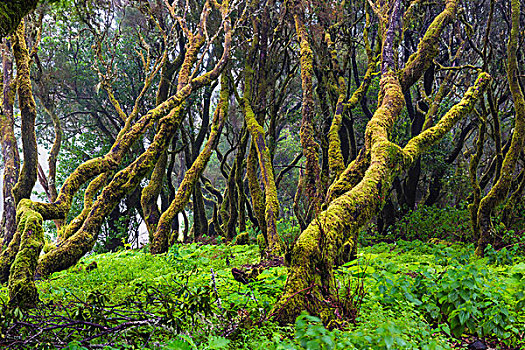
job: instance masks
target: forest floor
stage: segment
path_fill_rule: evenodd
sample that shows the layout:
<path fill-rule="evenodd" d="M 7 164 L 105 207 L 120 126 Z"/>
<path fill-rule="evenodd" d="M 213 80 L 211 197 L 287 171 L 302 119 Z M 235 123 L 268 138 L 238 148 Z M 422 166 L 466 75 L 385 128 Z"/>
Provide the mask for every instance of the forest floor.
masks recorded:
<path fill-rule="evenodd" d="M 293 325 L 282 327 L 271 321 L 271 309 L 281 292 L 286 279 L 286 267 L 272 267 L 261 272 L 254 281 L 245 284 L 235 281 L 231 271 L 244 265 L 257 263 L 259 259 L 258 247 L 253 245 L 179 245 L 172 247 L 167 254 L 152 256 L 145 250 L 128 250 L 85 257 L 74 268 L 54 274 L 48 279 L 36 282 L 43 303 L 31 312 L 7 308 L 7 286 L 0 288 L 0 301 L 2 305 L 0 346 L 10 346 L 14 349 L 30 348 L 109 349 L 424 349 L 525 349 L 525 258 L 515 250 L 492 251 L 483 259 L 474 258 L 471 245 L 401 241 L 396 244 L 381 243 L 360 249 L 359 258 L 338 269 L 336 282 L 340 289 L 340 298 L 357 313 L 356 322 L 343 330 L 327 330 L 317 318 L 302 314 Z"/>

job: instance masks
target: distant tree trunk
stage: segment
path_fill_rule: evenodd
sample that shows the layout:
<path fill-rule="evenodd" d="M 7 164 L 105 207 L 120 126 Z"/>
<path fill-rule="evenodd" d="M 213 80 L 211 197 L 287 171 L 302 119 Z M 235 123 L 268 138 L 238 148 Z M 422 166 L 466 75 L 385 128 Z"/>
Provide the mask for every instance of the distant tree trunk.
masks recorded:
<path fill-rule="evenodd" d="M 151 253 L 156 254 L 166 252 L 168 248 L 172 222 L 179 212 L 183 210 L 188 201 L 194 187 L 204 170 L 217 143 L 228 112 L 229 104 L 229 94 L 228 83 L 223 74 L 221 81 L 221 87 L 220 100 L 215 112 L 209 139 L 201 152 L 185 175 L 176 193 L 175 197 L 166 211 L 161 216 L 152 240 L 150 247 Z"/>

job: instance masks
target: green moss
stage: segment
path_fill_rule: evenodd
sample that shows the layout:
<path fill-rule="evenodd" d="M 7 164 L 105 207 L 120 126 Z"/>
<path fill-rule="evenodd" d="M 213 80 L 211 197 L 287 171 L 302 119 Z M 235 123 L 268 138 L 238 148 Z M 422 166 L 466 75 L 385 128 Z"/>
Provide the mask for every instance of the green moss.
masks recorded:
<path fill-rule="evenodd" d="M 152 239 L 160 217 L 160 212 L 157 204 L 157 200 L 161 192 L 165 171 L 166 173 L 167 157 L 167 153 L 166 151 L 162 153 L 157 162 L 152 173 L 151 178 L 147 186 L 143 188 L 141 196 L 141 204 L 147 229 L 150 236 L 150 242 Z"/>
<path fill-rule="evenodd" d="M 266 143 L 264 129 L 257 121 L 251 106 L 247 98 L 242 98 L 243 108 L 247 128 L 252 137 L 253 143 L 257 152 L 261 174 L 265 189 L 265 210 L 266 232 L 266 237 L 268 244 L 268 251 L 270 255 L 279 255 L 281 251 L 281 247 L 282 243 L 278 234 L 277 229 L 276 221 L 279 214 L 279 203 L 275 183 L 273 167 L 269 150 Z"/>
<path fill-rule="evenodd" d="M 304 21 L 304 13 L 301 5 L 297 2 L 294 6 L 294 19 L 296 31 L 300 44 L 300 56 L 301 78 L 303 96 L 301 113 L 302 115 L 300 134 L 301 144 L 306 161 L 304 176 L 305 180 L 303 186 L 303 190 L 309 202 L 308 205 L 312 208 L 307 211 L 313 215 L 318 212 L 321 204 L 321 196 L 322 188 L 318 185 L 321 183 L 320 178 L 319 157 L 318 153 L 320 145 L 316 142 L 313 121 L 314 112 L 313 85 L 312 79 L 313 73 L 313 53 L 309 43 L 308 34 Z"/>
<path fill-rule="evenodd" d="M 44 243 L 44 235 L 42 227 L 42 216 L 32 208 L 31 201 L 27 200 L 22 200 L 17 209 L 20 214 L 19 225 L 18 229 L 21 233 L 19 250 L 11 267 L 9 277 L 9 305 L 25 308 L 35 306 L 38 300 L 38 293 L 34 281 L 34 274 L 39 256 Z"/>
<path fill-rule="evenodd" d="M 3 1 L 0 5 L 0 39 L 15 31 L 23 17 L 36 8 L 39 0 L 18 0 L 16 1 Z"/>
<path fill-rule="evenodd" d="M 437 53 L 439 45 L 439 40 L 444 29 L 455 17 L 459 1 L 457 0 L 447 0 L 445 9 L 435 18 L 427 29 L 424 36 L 418 45 L 417 51 L 409 57 L 404 69 L 400 73 L 400 80 L 403 91 L 407 91 L 421 76 L 428 68 L 432 63 L 433 59 Z"/>
<path fill-rule="evenodd" d="M 13 46 L 13 52 L 15 59 L 17 70 L 17 88 L 20 112 L 21 112 L 21 129 L 23 152 L 24 159 L 17 183 L 12 190 L 15 200 L 15 204 L 18 204 L 21 199 L 30 197 L 33 188 L 36 182 L 37 178 L 38 154 L 35 129 L 36 111 L 36 106 L 32 91 L 32 85 L 30 75 L 30 58 L 25 39 L 25 26 L 23 20 L 14 35 Z"/>
<path fill-rule="evenodd" d="M 260 185 L 259 180 L 257 174 L 257 152 L 253 141 L 248 155 L 246 170 L 246 175 L 248 182 L 250 192 L 250 196 L 252 200 L 252 205 L 254 213 L 256 217 L 261 231 L 264 237 L 266 237 L 267 228 L 265 216 L 265 199 L 262 191 Z"/>
<path fill-rule="evenodd" d="M 232 243 L 232 244 L 237 245 L 245 245 L 249 244 L 249 240 L 250 241 L 248 232 L 244 231 L 245 232 L 242 232 L 237 235 Z"/>

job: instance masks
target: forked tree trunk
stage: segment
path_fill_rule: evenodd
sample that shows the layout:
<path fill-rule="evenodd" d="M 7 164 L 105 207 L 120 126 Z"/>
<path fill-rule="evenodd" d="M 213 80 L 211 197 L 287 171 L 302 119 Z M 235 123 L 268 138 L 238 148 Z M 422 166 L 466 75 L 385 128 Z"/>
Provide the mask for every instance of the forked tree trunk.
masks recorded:
<path fill-rule="evenodd" d="M 361 171 L 353 171 L 355 185 L 346 183 L 339 186 L 340 193 L 332 189 L 332 200 L 326 209 L 319 214 L 301 234 L 293 250 L 284 293 L 274 307 L 274 312 L 281 323 L 292 323 L 302 310 L 306 310 L 320 316 L 326 323 L 334 319 L 336 314 L 331 307 L 331 300 L 335 290 L 333 268 L 337 258 L 339 249 L 345 242 L 351 242 L 355 247 L 357 230 L 375 215 L 384 203 L 394 178 L 410 167 L 417 158 L 433 144 L 440 140 L 457 122 L 468 113 L 482 93 L 490 78 L 487 73 L 481 73 L 476 82 L 466 93 L 463 99 L 448 111 L 438 123 L 411 140 L 403 149 L 389 140 L 393 125 L 403 108 L 405 102 L 403 92 L 408 90 L 428 67 L 436 53 L 439 38 L 444 27 L 454 17 L 457 1 L 448 1 L 445 10 L 435 18 L 419 45 L 416 53 L 410 57 L 404 70 L 395 71 L 395 56 L 394 39 L 399 27 L 399 11 L 400 1 L 395 1 L 391 14 L 389 23 L 382 25 L 386 29 L 383 40 L 379 106 L 367 125 L 365 133 L 365 153 L 370 154 L 370 162 L 365 155 L 350 164 L 347 169 L 360 169 L 356 164 L 368 164 L 360 178 Z M 386 19 L 386 12 L 381 17 Z"/>

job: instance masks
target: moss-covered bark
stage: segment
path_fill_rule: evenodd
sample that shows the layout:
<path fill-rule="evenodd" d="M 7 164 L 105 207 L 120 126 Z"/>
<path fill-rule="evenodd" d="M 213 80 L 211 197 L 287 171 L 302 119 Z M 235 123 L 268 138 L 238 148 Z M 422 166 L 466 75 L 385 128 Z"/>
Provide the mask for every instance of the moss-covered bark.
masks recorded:
<path fill-rule="evenodd" d="M 346 84 L 343 77 L 339 78 L 339 97 L 337 102 L 335 111 L 328 135 L 329 148 L 328 149 L 328 158 L 330 170 L 330 176 L 334 179 L 338 178 L 341 173 L 344 169 L 344 160 L 341 148 L 341 142 L 339 134 L 341 128 L 344 108 L 343 104 L 346 97 Z"/>
<path fill-rule="evenodd" d="M 80 229 L 88 215 L 90 211 L 94 201 L 96 195 L 100 190 L 107 182 L 110 177 L 111 172 L 108 172 L 101 174 L 91 181 L 86 190 L 84 194 L 84 203 L 83 208 L 80 214 L 76 217 L 66 226 L 61 230 L 58 231 L 57 243 L 60 243 L 70 237 Z"/>
<path fill-rule="evenodd" d="M 446 0 L 445 9 L 435 18 L 427 29 L 424 36 L 418 45 L 417 51 L 409 57 L 408 61 L 405 66 L 400 75 L 400 81 L 402 89 L 405 92 L 416 82 L 432 63 L 434 58 L 437 54 L 439 42 L 443 29 L 455 18 L 459 0 Z"/>
<path fill-rule="evenodd" d="M 479 229 L 477 216 L 480 202 L 481 198 L 481 187 L 480 187 L 477 175 L 477 169 L 481 158 L 483 154 L 484 143 L 486 130 L 486 122 L 485 118 L 480 118 L 480 124 L 478 133 L 478 137 L 476 143 L 476 153 L 471 156 L 469 164 L 469 177 L 471 185 L 473 189 L 473 198 L 472 203 L 469 204 L 468 208 L 470 213 L 471 227 L 472 232 L 474 237 L 479 237 Z"/>
<path fill-rule="evenodd" d="M 141 198 L 141 204 L 147 229 L 150 236 L 150 241 L 152 240 L 154 232 L 156 231 L 157 225 L 161 214 L 157 204 L 157 200 L 161 192 L 164 176 L 166 172 L 167 158 L 167 153 L 165 150 L 161 155 L 156 163 L 149 182 L 142 191 Z"/>
<path fill-rule="evenodd" d="M 280 239 L 277 230 L 276 221 L 279 214 L 279 205 L 275 183 L 273 167 L 269 150 L 266 144 L 264 129 L 257 121 L 249 101 L 245 96 L 242 100 L 242 105 L 245 117 L 247 127 L 252 137 L 252 141 L 256 149 L 260 167 L 262 180 L 265 188 L 265 211 L 266 233 L 266 238 L 268 246 L 268 253 L 271 255 L 278 255 L 281 249 Z"/>
<path fill-rule="evenodd" d="M 292 10 L 296 31 L 300 46 L 300 59 L 302 90 L 303 95 L 301 108 L 302 116 L 300 134 L 301 143 L 306 162 L 304 174 L 303 191 L 307 198 L 307 203 L 311 209 L 306 211 L 311 215 L 315 215 L 319 208 L 321 203 L 321 198 L 318 190 L 320 182 L 319 151 L 319 144 L 316 142 L 313 123 L 314 112 L 313 83 L 313 53 L 309 42 L 307 29 L 304 20 L 304 11 L 302 1 L 294 1 Z"/>
<path fill-rule="evenodd" d="M 36 106 L 32 91 L 32 85 L 30 75 L 30 59 L 25 38 L 25 26 L 23 21 L 22 21 L 13 38 L 13 52 L 15 59 L 17 70 L 17 89 L 19 106 L 21 113 L 21 129 L 23 152 L 24 159 L 17 183 L 13 189 L 13 193 L 15 198 L 15 204 L 24 198 L 29 198 L 37 179 L 38 154 L 35 129 L 36 111 Z"/>
<path fill-rule="evenodd" d="M 489 192 L 480 202 L 477 217 L 480 235 L 476 249 L 476 254 L 482 256 L 487 245 L 492 230 L 491 215 L 495 207 L 507 197 L 513 177 L 514 169 L 522 151 L 525 140 L 525 100 L 524 93 L 521 89 L 519 81 L 519 73 L 517 56 L 520 27 L 520 0 L 511 0 L 511 13 L 512 25 L 508 45 L 508 55 L 507 78 L 514 103 L 515 117 L 514 131 L 509 149 L 506 154 L 501 167 L 500 175 L 492 188 Z"/>
<path fill-rule="evenodd" d="M 16 229 L 10 242 L 6 247 L 4 247 L 0 254 L 0 283 L 4 283 L 8 281 L 10 269 L 18 252 L 20 245 L 21 236 L 21 232 L 17 229 Z"/>
<path fill-rule="evenodd" d="M 257 151 L 253 142 L 252 142 L 248 156 L 246 168 L 246 178 L 247 176 L 254 214 L 257 219 L 258 225 L 266 241 L 267 239 L 266 233 L 267 227 L 265 217 L 265 200 L 259 181 L 257 174 L 257 168 L 258 164 L 257 157 Z"/>
<path fill-rule="evenodd" d="M 168 244 L 171 231 L 171 224 L 176 215 L 183 210 L 189 199 L 195 184 L 204 170 L 217 143 L 228 112 L 229 104 L 229 93 L 228 82 L 224 75 L 221 81 L 221 89 L 220 98 L 213 120 L 209 139 L 201 152 L 185 175 L 176 193 L 175 197 L 167 210 L 162 213 L 150 246 L 150 251 L 154 254 L 162 253 L 168 251 Z"/>
<path fill-rule="evenodd" d="M 220 7 L 221 16 L 223 16 L 224 42 L 224 50 L 221 57 L 213 69 L 195 78 L 191 77 L 185 85 L 163 103 L 138 120 L 128 129 L 121 131 L 109 154 L 122 157 L 120 151 L 123 144 L 128 148 L 138 135 L 142 134 L 146 128 L 151 127 L 155 116 L 161 117 L 157 133 L 148 149 L 126 168 L 118 172 L 104 189 L 95 202 L 81 228 L 59 246 L 42 257 L 39 262 L 36 272 L 37 276 L 46 276 L 52 273 L 66 268 L 72 265 L 94 246 L 100 227 L 105 218 L 125 195 L 134 189 L 145 175 L 153 168 L 158 158 L 167 148 L 171 137 L 180 125 L 182 115 L 181 110 L 181 104 L 193 91 L 209 84 L 217 78 L 229 59 L 231 39 L 231 24 L 227 17 L 228 11 L 227 7 L 228 2 L 224 2 Z M 92 177 L 97 170 L 106 171 L 103 164 L 116 165 L 115 161 L 106 155 L 95 161 L 88 161 L 75 170 L 77 178 L 70 180 L 69 187 L 64 184 L 57 200 L 60 201 L 63 192 L 64 200 L 71 201 L 67 193 L 78 188 L 80 179 Z M 187 55 L 184 60 L 191 60 L 195 63 L 196 58 L 191 55 Z M 206 24 L 201 22 L 199 26 L 202 35 L 203 28 Z M 87 173 L 82 172 L 87 169 Z"/>
<path fill-rule="evenodd" d="M 381 81 L 381 89 L 384 94 L 381 106 L 377 109 L 373 119 L 367 124 L 367 133 L 371 151 L 371 161 L 362 180 L 350 190 L 332 201 L 326 210 L 320 213 L 318 217 L 300 236 L 292 253 L 292 259 L 284 294 L 274 308 L 281 322 L 293 322 L 298 314 L 304 309 L 320 314 L 326 321 L 333 317 L 321 301 L 330 297 L 333 290 L 332 267 L 336 261 L 340 247 L 344 244 L 356 244 L 355 237 L 358 229 L 372 217 L 382 205 L 394 178 L 402 171 L 411 165 L 415 159 L 448 132 L 456 122 L 467 114 L 480 96 L 489 79 L 487 74 L 481 74 L 473 87 L 468 90 L 461 102 L 454 106 L 435 127 L 429 129 L 411 140 L 404 149 L 389 141 L 387 137 L 389 131 L 404 105 L 404 100 L 399 82 L 393 73 L 384 75 Z"/>
<path fill-rule="evenodd" d="M 20 164 L 18 149 L 14 131 L 13 107 L 14 103 L 16 87 L 16 82 L 13 78 L 13 61 L 10 52 L 10 42 L 6 41 L 2 46 L 2 94 L 0 102 L 0 140 L 2 147 L 2 155 L 4 167 L 3 172 L 3 207 L 0 236 L 0 249 L 6 248 L 11 241 L 16 230 L 16 205 L 14 196 L 12 190 L 18 180 Z"/>
<path fill-rule="evenodd" d="M 39 1 L 37 0 L 12 0 L 7 1 L 3 1 L 0 4 L 0 39 L 12 33 L 16 30 L 22 19 L 24 17 L 29 13 L 35 9 Z"/>

